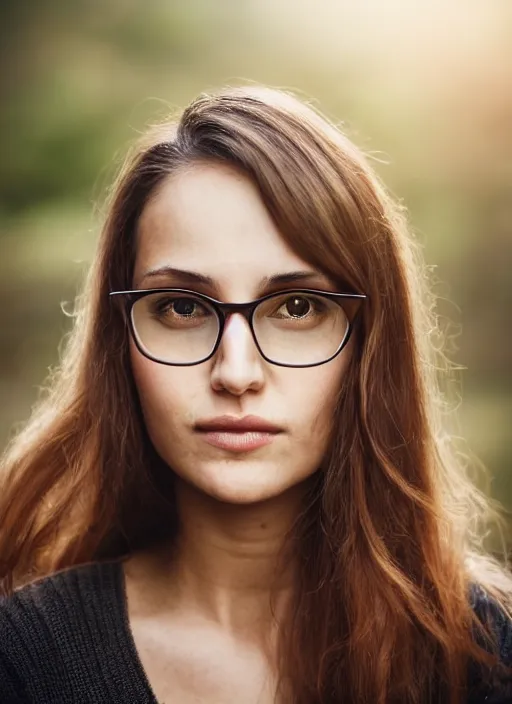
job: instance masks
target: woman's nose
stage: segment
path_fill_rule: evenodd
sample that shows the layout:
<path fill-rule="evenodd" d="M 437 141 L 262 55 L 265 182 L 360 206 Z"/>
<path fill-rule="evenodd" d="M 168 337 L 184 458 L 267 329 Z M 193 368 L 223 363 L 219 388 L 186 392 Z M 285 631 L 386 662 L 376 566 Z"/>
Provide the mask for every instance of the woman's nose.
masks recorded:
<path fill-rule="evenodd" d="M 227 318 L 219 347 L 215 355 L 211 378 L 212 388 L 216 391 L 226 391 L 237 396 L 241 396 L 247 391 L 259 391 L 264 385 L 264 361 L 257 348 L 248 321 L 240 314 L 234 313 Z"/>

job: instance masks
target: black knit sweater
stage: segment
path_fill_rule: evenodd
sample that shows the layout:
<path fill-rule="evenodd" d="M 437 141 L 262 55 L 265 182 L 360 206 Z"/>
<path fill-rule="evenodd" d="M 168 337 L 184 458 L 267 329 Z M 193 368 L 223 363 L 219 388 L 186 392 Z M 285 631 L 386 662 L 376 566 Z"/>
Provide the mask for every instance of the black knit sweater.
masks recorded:
<path fill-rule="evenodd" d="M 0 601 L 0 704 L 158 704 L 139 659 L 128 622 L 123 568 L 119 561 L 100 563 L 93 563 L 65 570 L 20 589 L 12 596 Z M 493 604 L 480 589 L 474 592 L 474 606 L 480 616 L 491 615 L 499 636 L 503 661 L 512 666 L 512 624 Z M 486 685 L 473 674 L 470 678 L 471 692 L 468 701 L 472 704 L 512 704 L 512 681 L 503 682 L 491 677 Z"/>

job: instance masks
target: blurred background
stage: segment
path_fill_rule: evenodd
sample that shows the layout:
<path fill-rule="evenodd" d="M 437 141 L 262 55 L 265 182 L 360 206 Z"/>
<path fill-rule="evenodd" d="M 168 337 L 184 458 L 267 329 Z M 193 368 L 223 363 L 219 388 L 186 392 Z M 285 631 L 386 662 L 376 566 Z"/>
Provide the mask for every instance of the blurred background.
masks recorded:
<path fill-rule="evenodd" d="M 487 465 L 492 481 L 487 489 L 508 508 L 512 509 L 512 274 L 512 2 L 503 0 L 184 0 L 21 0 L 1 3 L 0 34 L 1 73 L 0 164 L 0 446 L 28 416 L 50 367 L 57 363 L 59 343 L 71 323 L 62 310 L 71 310 L 96 242 L 104 195 L 127 147 L 147 124 L 186 104 L 200 92 L 227 84 L 259 82 L 298 91 L 337 121 L 360 147 L 377 158 L 375 165 L 382 178 L 409 209 L 411 224 L 439 281 L 436 290 L 453 360 L 465 368 L 461 375 L 460 426 L 470 448 Z"/>

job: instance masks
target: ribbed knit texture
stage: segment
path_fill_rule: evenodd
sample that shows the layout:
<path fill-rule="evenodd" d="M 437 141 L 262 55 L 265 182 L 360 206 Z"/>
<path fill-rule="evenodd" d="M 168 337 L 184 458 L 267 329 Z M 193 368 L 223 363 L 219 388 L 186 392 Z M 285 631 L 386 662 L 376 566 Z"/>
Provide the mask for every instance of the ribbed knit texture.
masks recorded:
<path fill-rule="evenodd" d="M 0 601 L 0 704 L 158 704 L 140 662 L 128 621 L 124 575 L 121 562 L 116 561 L 89 564 L 64 570 L 18 590 L 13 596 Z M 512 667 L 512 622 L 486 594 L 481 588 L 474 586 L 471 595 L 472 605 L 481 620 L 490 619 L 498 635 L 502 660 Z M 512 679 L 491 672 L 484 679 L 479 669 L 471 669 L 469 680 L 470 687 L 469 704 L 512 704 Z"/>
<path fill-rule="evenodd" d="M 0 604 L 0 704 L 36 703 L 41 704 L 104 704 L 109 703 L 158 704 L 148 682 L 138 656 L 128 623 L 122 566 L 117 562 L 89 564 L 64 571 L 25 587 Z"/>

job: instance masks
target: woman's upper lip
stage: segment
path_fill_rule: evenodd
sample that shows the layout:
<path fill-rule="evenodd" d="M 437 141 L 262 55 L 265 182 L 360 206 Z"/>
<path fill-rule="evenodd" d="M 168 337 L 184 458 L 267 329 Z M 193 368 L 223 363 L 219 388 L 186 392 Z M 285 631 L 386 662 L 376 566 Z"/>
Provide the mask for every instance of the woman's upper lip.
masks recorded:
<path fill-rule="evenodd" d="M 250 415 L 242 417 L 224 415 L 215 418 L 200 420 L 195 423 L 195 429 L 202 432 L 213 432 L 217 431 L 232 432 L 255 432 L 278 433 L 283 431 L 283 428 L 261 417 Z"/>

